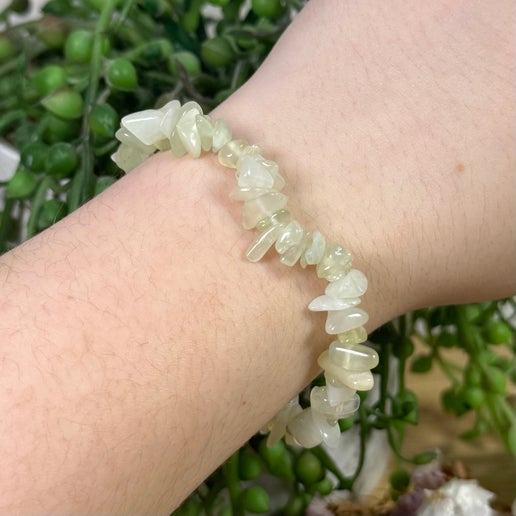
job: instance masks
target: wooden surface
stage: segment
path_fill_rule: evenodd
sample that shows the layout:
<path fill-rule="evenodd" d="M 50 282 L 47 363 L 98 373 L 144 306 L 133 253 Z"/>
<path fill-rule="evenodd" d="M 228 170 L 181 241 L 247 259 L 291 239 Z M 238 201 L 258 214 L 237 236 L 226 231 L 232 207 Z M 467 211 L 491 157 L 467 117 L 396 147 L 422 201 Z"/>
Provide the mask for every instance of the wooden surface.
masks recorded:
<path fill-rule="evenodd" d="M 460 459 L 469 468 L 472 478 L 476 478 L 482 486 L 496 493 L 501 500 L 510 504 L 516 496 L 516 473 L 515 458 L 504 447 L 500 440 L 492 436 L 485 436 L 476 441 L 465 441 L 459 438 L 461 433 L 472 427 L 473 418 L 469 414 L 459 417 L 444 412 L 440 403 L 440 393 L 450 385 L 439 369 L 434 368 L 430 373 L 420 375 L 411 373 L 408 378 L 407 386 L 418 394 L 421 406 L 419 425 L 408 429 L 404 450 L 408 455 L 436 448 L 441 448 L 445 463 Z M 461 360 L 461 354 L 455 354 L 454 359 L 458 364 Z"/>

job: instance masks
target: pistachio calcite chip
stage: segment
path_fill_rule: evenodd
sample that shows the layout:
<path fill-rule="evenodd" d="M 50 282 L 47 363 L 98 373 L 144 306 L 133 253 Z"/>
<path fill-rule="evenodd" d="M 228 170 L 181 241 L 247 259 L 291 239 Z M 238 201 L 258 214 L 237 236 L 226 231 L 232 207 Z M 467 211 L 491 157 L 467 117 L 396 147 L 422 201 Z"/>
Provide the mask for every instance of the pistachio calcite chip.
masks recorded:
<path fill-rule="evenodd" d="M 341 438 L 338 420 L 352 416 L 360 406 L 357 391 L 365 391 L 373 388 L 373 376 L 371 372 L 378 364 L 379 358 L 377 352 L 367 345 L 367 333 L 364 327 L 368 320 L 368 314 L 359 306 L 368 286 L 367 279 L 363 273 L 352 267 L 353 259 L 351 252 L 335 242 L 329 241 L 320 231 L 305 228 L 299 221 L 293 219 L 287 208 L 288 198 L 282 191 L 286 184 L 277 163 L 264 157 L 262 149 L 241 139 L 233 139 L 230 130 L 222 120 L 214 120 L 204 113 L 197 102 L 187 102 L 183 106 L 175 99 L 159 109 L 150 109 L 125 116 L 115 137 L 121 142 L 112 159 L 127 173 L 157 151 L 170 151 L 176 158 L 187 154 L 197 159 L 204 152 L 217 153 L 219 164 L 235 171 L 236 187 L 230 192 L 230 198 L 243 203 L 242 224 L 245 229 L 256 229 L 257 235 L 245 254 L 250 262 L 259 262 L 273 247 L 278 254 L 282 263 L 292 268 L 298 262 L 302 268 L 313 266 L 318 277 L 329 282 L 323 294 L 312 300 L 308 306 L 309 311 L 327 311 L 325 331 L 334 337 L 328 349 L 319 356 L 318 364 L 323 369 L 326 385 L 311 388 L 310 406 L 304 409 L 296 396 L 267 425 L 268 445 L 273 445 L 284 437 L 287 443 L 310 448 L 323 443 L 329 447 L 337 447 Z"/>

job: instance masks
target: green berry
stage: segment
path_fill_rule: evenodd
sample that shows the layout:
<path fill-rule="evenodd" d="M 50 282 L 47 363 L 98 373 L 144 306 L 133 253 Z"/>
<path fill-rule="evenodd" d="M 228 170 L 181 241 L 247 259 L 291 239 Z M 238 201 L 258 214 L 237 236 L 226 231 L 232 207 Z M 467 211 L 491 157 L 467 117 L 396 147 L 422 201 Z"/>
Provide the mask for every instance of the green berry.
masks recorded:
<path fill-rule="evenodd" d="M 60 141 L 69 140 L 77 136 L 80 129 L 80 125 L 78 120 L 65 120 L 49 113 L 46 117 L 45 122 L 45 130 L 43 134 L 45 141 L 52 144 Z"/>
<path fill-rule="evenodd" d="M 281 0 L 252 0 L 252 4 L 251 4 L 253 12 L 258 16 L 263 17 L 269 19 L 275 19 L 279 17 L 284 12 L 284 8 L 282 4 Z"/>
<path fill-rule="evenodd" d="M 38 182 L 34 173 L 24 168 L 19 168 L 8 182 L 6 189 L 6 197 L 12 199 L 25 199 L 31 197 L 37 186 Z"/>
<path fill-rule="evenodd" d="M 12 41 L 4 35 L 0 35 L 0 62 L 4 61 L 14 56 L 16 52 L 16 48 Z"/>
<path fill-rule="evenodd" d="M 418 373 L 425 373 L 431 370 L 432 366 L 432 356 L 425 354 L 420 354 L 415 357 L 411 365 L 411 371 Z"/>
<path fill-rule="evenodd" d="M 474 409 L 478 409 L 484 404 L 485 400 L 485 394 L 483 389 L 479 387 L 475 386 L 470 386 L 465 388 L 462 394 L 464 401 L 469 408 Z"/>
<path fill-rule="evenodd" d="M 391 487 L 394 491 L 403 492 L 407 489 L 410 483 L 410 476 L 407 471 L 400 469 L 395 471 L 391 474 L 389 479 Z"/>
<path fill-rule="evenodd" d="M 293 495 L 288 501 L 282 512 L 283 516 L 301 516 L 305 514 L 306 503 L 303 497 L 299 495 Z"/>
<path fill-rule="evenodd" d="M 296 461 L 294 469 L 297 479 L 302 483 L 306 485 L 311 485 L 321 480 L 324 476 L 324 468 L 320 460 L 312 452 L 308 451 L 303 451 Z"/>
<path fill-rule="evenodd" d="M 56 199 L 52 199 L 45 202 L 41 208 L 38 219 L 38 227 L 41 231 L 49 227 L 64 217 L 67 213 L 67 208 L 66 203 L 60 200 Z"/>
<path fill-rule="evenodd" d="M 62 48 L 65 43 L 66 37 L 66 30 L 64 24 L 60 18 L 52 16 L 46 16 L 39 20 L 37 34 L 38 38 L 51 50 L 57 50 Z"/>
<path fill-rule="evenodd" d="M 434 452 L 424 452 L 417 455 L 413 457 L 413 463 L 417 465 L 424 465 L 429 463 L 435 459 L 436 457 L 436 453 Z"/>
<path fill-rule="evenodd" d="M 217 36 L 202 43 L 201 50 L 201 54 L 203 59 L 206 64 L 214 68 L 225 67 L 233 63 L 236 57 L 234 50 L 227 39 L 221 36 Z"/>
<path fill-rule="evenodd" d="M 474 365 L 469 364 L 464 371 L 464 381 L 467 386 L 479 386 L 482 382 L 482 373 L 480 369 Z"/>
<path fill-rule="evenodd" d="M 256 478 L 260 475 L 261 471 L 261 467 L 260 460 L 251 452 L 247 450 L 242 450 L 239 455 L 238 468 L 239 475 L 240 479 L 245 481 L 252 480 Z"/>
<path fill-rule="evenodd" d="M 339 427 L 341 432 L 345 432 L 350 429 L 354 426 L 355 421 L 354 417 L 350 417 L 346 418 L 340 419 L 338 421 Z"/>
<path fill-rule="evenodd" d="M 32 81 L 33 85 L 41 96 L 47 95 L 53 91 L 66 85 L 67 81 L 67 72 L 62 66 L 54 65 L 47 65 L 41 69 L 33 76 Z"/>
<path fill-rule="evenodd" d="M 178 69 L 177 64 L 181 65 L 185 69 L 189 76 L 198 75 L 201 71 L 201 65 L 200 61 L 196 55 L 191 52 L 185 51 L 181 51 L 177 52 L 174 52 L 170 57 L 168 61 L 168 69 L 170 73 L 174 76 L 178 76 Z"/>
<path fill-rule="evenodd" d="M 508 324 L 503 321 L 489 321 L 483 329 L 483 334 L 489 343 L 497 345 L 498 344 L 504 344 L 510 341 L 513 336 L 513 331 Z"/>
<path fill-rule="evenodd" d="M 315 490 L 320 494 L 323 496 L 327 496 L 328 495 L 333 491 L 334 487 L 333 483 L 332 482 L 329 478 L 325 478 L 314 484 Z"/>
<path fill-rule="evenodd" d="M 72 120 L 82 117 L 83 101 L 81 95 L 75 91 L 68 89 L 63 89 L 55 92 L 43 99 L 42 104 L 51 113 L 65 120 Z"/>
<path fill-rule="evenodd" d="M 70 143 L 64 142 L 57 142 L 51 146 L 48 154 L 48 158 L 46 166 L 46 173 L 59 179 L 62 179 L 68 177 L 76 170 L 78 163 L 78 158 L 74 147 Z"/>
<path fill-rule="evenodd" d="M 107 71 L 106 77 L 108 84 L 114 88 L 124 91 L 130 91 L 135 89 L 138 84 L 138 80 L 136 70 L 133 64 L 128 59 L 122 58 L 118 58 L 113 60 Z"/>
<path fill-rule="evenodd" d="M 39 141 L 26 143 L 20 150 L 20 162 L 28 169 L 35 172 L 42 172 L 45 168 L 49 150 L 48 146 Z"/>
<path fill-rule="evenodd" d="M 241 501 L 242 505 L 245 510 L 254 514 L 265 513 L 269 512 L 269 505 L 270 505 L 268 493 L 260 486 L 254 486 L 244 490 L 241 494 Z"/>
<path fill-rule="evenodd" d="M 96 105 L 92 110 L 90 114 L 89 121 L 90 130 L 97 136 L 107 138 L 112 138 L 120 125 L 120 118 L 116 110 L 108 103 L 103 103 L 105 104 Z"/>
<path fill-rule="evenodd" d="M 470 304 L 463 307 L 465 315 L 467 320 L 472 323 L 476 323 L 480 318 L 482 314 L 482 307 L 478 304 Z"/>
<path fill-rule="evenodd" d="M 93 48 L 94 37 L 92 32 L 84 30 L 75 30 L 69 34 L 66 40 L 64 51 L 66 60 L 72 63 L 84 64 L 90 61 Z"/>
<path fill-rule="evenodd" d="M 400 342 L 395 343 L 393 347 L 393 353 L 396 358 L 401 359 L 406 359 L 411 356 L 414 350 L 414 345 L 411 339 L 407 337 L 403 337 Z"/>
<path fill-rule="evenodd" d="M 488 367 L 486 373 L 484 377 L 485 384 L 487 389 L 495 393 L 504 395 L 506 392 L 506 387 L 507 377 L 503 371 L 496 367 Z"/>
<path fill-rule="evenodd" d="M 456 333 L 452 333 L 444 331 L 437 336 L 436 343 L 439 347 L 450 348 L 458 345 L 458 338 Z"/>

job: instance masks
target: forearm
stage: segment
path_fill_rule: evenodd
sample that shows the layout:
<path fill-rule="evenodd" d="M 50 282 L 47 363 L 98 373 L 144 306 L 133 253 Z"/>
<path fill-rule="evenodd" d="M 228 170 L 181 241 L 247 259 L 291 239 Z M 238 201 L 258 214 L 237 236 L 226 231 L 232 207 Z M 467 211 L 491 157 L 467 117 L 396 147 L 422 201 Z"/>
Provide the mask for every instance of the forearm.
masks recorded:
<path fill-rule="evenodd" d="M 234 180 L 211 159 L 177 161 L 165 154 L 152 159 L 87 206 L 2 259 L 1 381 L 2 457 L 0 513 L 165 514 L 310 380 L 318 353 L 328 344 L 322 318 L 306 312 L 307 303 L 325 287 L 306 272 L 281 266 L 273 256 L 258 265 L 247 263 L 243 254 L 252 237 L 239 227 L 239 208 L 226 199 Z M 278 160 L 286 177 L 292 210 L 302 223 L 318 229 L 355 252 L 357 266 L 367 272 L 371 288 L 363 303 L 371 315 L 370 330 L 405 310 L 431 302 L 451 302 L 509 294 L 513 254 L 503 243 L 514 236 L 512 205 L 506 201 L 512 189 L 491 187 L 486 163 L 505 184 L 514 164 L 507 148 L 511 93 L 505 81 L 476 80 L 474 91 L 488 89 L 475 110 L 436 98 L 427 106 L 432 77 L 440 84 L 439 58 L 423 66 L 432 55 L 416 37 L 403 41 L 407 13 L 400 6 L 396 31 L 387 13 L 376 30 L 377 41 L 366 37 L 372 28 L 365 12 L 341 10 L 342 28 L 331 34 L 341 49 L 335 65 L 328 54 L 318 68 L 325 70 L 323 84 L 315 82 L 310 67 L 322 48 L 334 48 L 319 27 L 329 24 L 328 2 L 313 2 L 255 78 L 217 111 L 233 128 L 235 135 L 263 145 L 265 155 Z M 394 59 L 391 80 L 375 79 L 389 59 Z M 404 66 L 403 51 L 411 64 L 416 50 L 423 65 Z M 477 229 L 501 221 L 489 233 Z M 429 13 L 419 13 L 421 31 Z M 319 5 L 317 21 L 307 22 Z M 496 194 L 498 203 L 487 202 Z"/>

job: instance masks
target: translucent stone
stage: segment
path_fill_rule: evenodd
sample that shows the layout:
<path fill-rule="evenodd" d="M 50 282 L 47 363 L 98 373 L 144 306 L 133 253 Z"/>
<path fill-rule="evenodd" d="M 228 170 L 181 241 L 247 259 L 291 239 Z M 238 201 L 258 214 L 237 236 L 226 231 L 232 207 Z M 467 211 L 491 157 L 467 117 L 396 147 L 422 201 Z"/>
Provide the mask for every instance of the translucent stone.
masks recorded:
<path fill-rule="evenodd" d="M 360 344 L 356 344 L 349 346 L 343 346 L 339 340 L 332 342 L 329 348 L 329 356 L 332 361 L 340 366 L 353 371 L 362 371 L 375 368 L 379 362 L 379 358 L 377 352 L 373 349 L 367 346 Z"/>
<path fill-rule="evenodd" d="M 249 200 L 244 203 L 242 215 L 242 221 L 244 229 L 250 229 L 255 227 L 258 222 L 264 218 L 285 207 L 288 199 L 285 195 L 278 192 L 272 192 L 257 198 Z"/>
<path fill-rule="evenodd" d="M 346 309 L 359 304 L 360 300 L 359 298 L 351 299 L 335 299 L 327 295 L 323 295 L 316 298 L 309 304 L 308 308 L 312 311 L 330 311 L 341 310 Z"/>
<path fill-rule="evenodd" d="M 338 339 L 342 344 L 347 345 L 359 344 L 367 340 L 367 332 L 363 326 L 358 326 L 360 327 L 338 334 Z"/>
<path fill-rule="evenodd" d="M 324 292 L 329 296 L 339 299 L 343 299 L 361 297 L 366 292 L 368 284 L 366 276 L 360 271 L 352 268 L 345 276 L 329 284 Z"/>
<path fill-rule="evenodd" d="M 175 130 L 175 132 L 178 136 L 186 152 L 196 159 L 201 155 L 201 138 L 196 123 L 196 119 L 199 112 L 195 109 L 190 109 L 184 113 L 177 123 Z"/>
<path fill-rule="evenodd" d="M 330 448 L 336 448 L 339 444 L 341 437 L 341 431 L 336 419 L 330 419 L 330 420 L 323 415 L 319 413 L 312 408 L 312 416 L 321 433 L 323 442 Z"/>
<path fill-rule="evenodd" d="M 335 243 L 327 243 L 324 254 L 321 260 L 317 265 L 316 271 L 319 278 L 324 278 L 331 282 L 336 281 L 349 272 L 351 268 L 352 258 L 351 253 Z"/>
<path fill-rule="evenodd" d="M 214 121 L 213 128 L 213 133 L 212 148 L 213 152 L 217 153 L 226 144 L 231 141 L 232 137 L 231 131 L 223 120 L 219 119 Z"/>
<path fill-rule="evenodd" d="M 307 265 L 313 265 L 318 264 L 321 260 L 324 254 L 326 244 L 325 237 L 318 231 L 314 231 L 311 235 L 310 241 L 304 254 L 304 258 Z"/>
<path fill-rule="evenodd" d="M 252 245 L 248 248 L 246 255 L 247 259 L 252 262 L 256 262 L 260 260 L 274 244 L 276 240 L 283 230 L 285 226 L 281 224 L 276 224 L 271 226 L 266 231 L 262 232 Z"/>
<path fill-rule="evenodd" d="M 186 154 L 186 150 L 181 140 L 177 131 L 174 131 L 170 139 L 170 148 L 171 152 L 175 157 L 179 158 L 185 155 Z"/>
<path fill-rule="evenodd" d="M 290 220 L 291 215 L 290 212 L 284 209 L 280 209 L 269 217 L 267 217 L 259 221 L 255 227 L 260 231 L 264 231 L 271 227 L 272 225 L 277 224 L 281 224 L 286 225 Z"/>
<path fill-rule="evenodd" d="M 233 190 L 229 195 L 231 199 L 239 201 L 245 201 L 257 198 L 268 193 L 274 192 L 276 190 L 271 189 L 257 188 L 247 187 L 238 188 Z"/>
<path fill-rule="evenodd" d="M 163 151 L 170 150 L 170 140 L 168 139 L 164 139 L 155 143 L 155 147 L 160 151 Z"/>
<path fill-rule="evenodd" d="M 212 147 L 213 135 L 213 123 L 210 117 L 203 115 L 197 115 L 196 119 L 196 123 L 199 134 L 201 141 L 201 147 L 203 151 L 210 151 Z"/>
<path fill-rule="evenodd" d="M 220 164 L 227 167 L 236 169 L 238 161 L 242 155 L 244 150 L 247 146 L 247 143 L 243 140 L 238 139 L 236 140 L 232 140 L 227 143 L 219 150 L 218 155 L 218 159 Z"/>
<path fill-rule="evenodd" d="M 350 371 L 339 366 L 330 359 L 328 351 L 324 351 L 318 358 L 318 364 L 324 371 L 333 376 L 340 382 L 349 388 L 362 391 L 370 390 L 374 384 L 374 380 L 371 371 Z"/>
<path fill-rule="evenodd" d="M 275 247 L 277 252 L 281 254 L 285 253 L 288 249 L 299 244 L 302 240 L 304 235 L 304 231 L 302 227 L 298 222 L 294 220 L 288 224 L 285 228 L 283 232 L 276 242 Z"/>
<path fill-rule="evenodd" d="M 310 403 L 313 412 L 323 415 L 328 421 L 337 421 L 338 419 L 347 417 L 355 412 L 359 408 L 360 399 L 354 390 L 346 389 L 352 393 L 349 397 L 337 403 L 332 403 L 330 399 L 327 387 L 314 387 L 310 394 Z"/>
<path fill-rule="evenodd" d="M 336 380 L 332 383 L 329 383 L 325 386 L 327 390 L 327 395 L 330 405 L 336 405 L 346 403 L 350 400 L 355 399 L 356 390 L 349 388 Z"/>
<path fill-rule="evenodd" d="M 121 125 L 145 145 L 150 145 L 163 138 L 163 135 L 160 128 L 160 124 L 164 114 L 158 110 L 149 109 L 124 116 L 121 121 Z"/>
<path fill-rule="evenodd" d="M 290 248 L 281 255 L 280 260 L 282 264 L 289 266 L 294 266 L 300 258 L 305 248 L 306 238 L 303 238 L 301 242 L 297 245 Z"/>
<path fill-rule="evenodd" d="M 359 308 L 353 307 L 348 309 L 337 311 L 329 311 L 327 317 L 325 329 L 328 334 L 333 335 L 345 332 L 364 325 L 368 320 L 368 314 Z"/>
<path fill-rule="evenodd" d="M 161 132 L 166 138 L 170 138 L 182 113 L 179 101 L 171 101 L 161 108 L 160 110 L 163 114 L 160 124 L 160 128 Z"/>
<path fill-rule="evenodd" d="M 303 410 L 299 404 L 297 397 L 288 402 L 269 424 L 270 432 L 267 441 L 267 446 L 274 446 L 283 436 L 285 434 L 288 422 L 302 412 Z"/>
<path fill-rule="evenodd" d="M 150 156 L 149 152 L 143 151 L 137 147 L 130 146 L 122 143 L 117 150 L 110 158 L 126 173 L 132 170 L 138 166 Z"/>
<path fill-rule="evenodd" d="M 238 160 L 237 167 L 238 187 L 249 187 L 271 189 L 274 185 L 274 178 L 267 167 L 263 165 L 262 161 L 259 157 L 251 155 L 244 155 Z"/>
<path fill-rule="evenodd" d="M 142 152 L 148 152 L 149 154 L 155 151 L 155 146 L 143 144 L 138 138 L 123 127 L 120 127 L 115 134 L 115 137 L 122 143 L 128 146 L 138 148 Z"/>
<path fill-rule="evenodd" d="M 289 422 L 287 426 L 288 431 L 298 444 L 306 448 L 311 448 L 321 444 L 323 437 L 320 429 L 314 418 L 313 419 L 311 408 L 306 408 Z"/>

